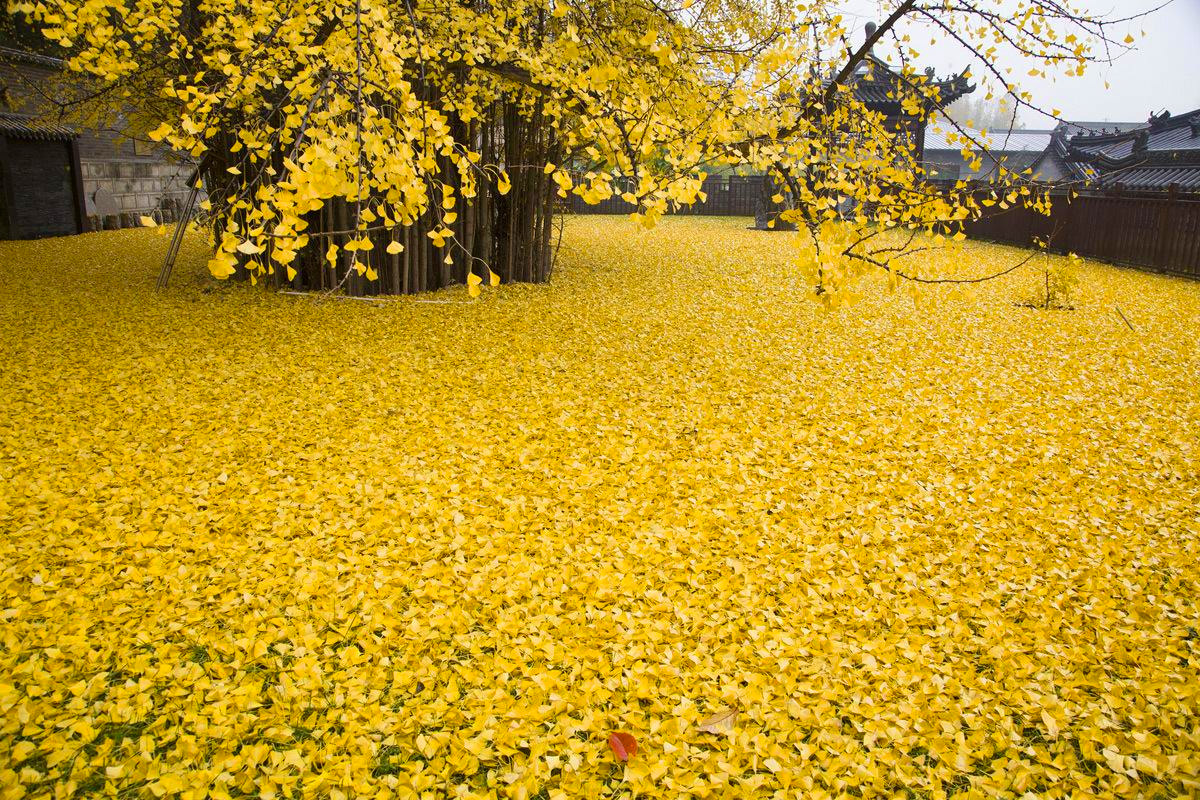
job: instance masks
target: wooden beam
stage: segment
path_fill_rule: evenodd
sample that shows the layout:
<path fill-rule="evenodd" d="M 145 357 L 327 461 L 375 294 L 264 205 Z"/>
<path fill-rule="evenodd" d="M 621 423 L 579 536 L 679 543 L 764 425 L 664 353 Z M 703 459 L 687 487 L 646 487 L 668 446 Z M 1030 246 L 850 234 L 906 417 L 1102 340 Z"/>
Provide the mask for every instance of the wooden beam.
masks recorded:
<path fill-rule="evenodd" d="M 74 201 L 76 220 L 76 233 L 83 233 L 91 231 L 86 212 L 86 198 L 77 138 L 73 138 L 68 141 L 69 162 L 72 173 Z"/>

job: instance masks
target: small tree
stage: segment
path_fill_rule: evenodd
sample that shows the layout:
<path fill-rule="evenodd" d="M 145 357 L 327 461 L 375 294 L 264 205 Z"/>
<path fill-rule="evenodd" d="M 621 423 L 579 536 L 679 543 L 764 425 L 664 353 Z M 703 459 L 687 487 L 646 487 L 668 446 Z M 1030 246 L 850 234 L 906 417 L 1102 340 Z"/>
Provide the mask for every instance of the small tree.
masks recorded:
<path fill-rule="evenodd" d="M 1040 267 L 1029 289 L 1021 298 L 1017 305 L 1044 310 L 1073 310 L 1076 292 L 1078 287 L 1078 278 L 1074 267 L 1079 258 L 1071 253 L 1066 263 L 1053 259 L 1048 255 L 1042 255 Z"/>

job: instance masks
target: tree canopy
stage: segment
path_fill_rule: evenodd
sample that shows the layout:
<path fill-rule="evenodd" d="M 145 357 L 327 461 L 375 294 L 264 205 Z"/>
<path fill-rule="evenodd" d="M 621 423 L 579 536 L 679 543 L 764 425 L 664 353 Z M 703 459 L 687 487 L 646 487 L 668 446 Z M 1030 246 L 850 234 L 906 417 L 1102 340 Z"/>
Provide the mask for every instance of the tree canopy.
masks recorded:
<path fill-rule="evenodd" d="M 920 50 L 930 37 L 956 41 L 975 56 L 974 73 L 963 74 L 1035 106 L 1012 80 L 1013 69 L 1078 73 L 1122 45 L 1109 35 L 1110 23 L 1061 0 L 891 0 L 872 4 L 879 22 L 866 37 L 828 0 L 801 3 L 778 0 L 365 0 L 337 4 L 319 0 L 10 0 L 10 6 L 70 53 L 70 67 L 93 77 L 106 102 L 117 94 L 144 113 L 131 117 L 149 136 L 197 159 L 214 225 L 213 275 L 294 273 L 293 264 L 305 251 L 348 262 L 347 274 L 378 279 L 366 252 L 397 254 L 414 243 L 396 232 L 417 225 L 430 245 L 473 286 L 490 276 L 497 260 L 530 258 L 524 251 L 501 252 L 507 226 L 539 209 L 530 236 L 547 237 L 549 208 L 542 195 L 572 192 L 592 201 L 623 193 L 648 224 L 676 207 L 698 201 L 706 170 L 733 163 L 775 174 L 790 220 L 801 222 L 817 294 L 833 294 L 861 270 L 876 267 L 911 276 L 902 263 L 924 234 L 953 233 L 955 223 L 982 211 L 979 198 L 966 190 L 940 194 L 924 186 L 913 134 L 857 98 L 852 87 L 886 57 L 899 78 L 890 97 L 901 114 L 921 121 L 940 105 L 944 83 L 921 69 Z M 1005 174 L 986 203 L 1044 203 L 1024 176 Z M 348 206 L 343 222 L 319 213 L 334 200 Z M 972 130 L 960 130 L 965 149 L 987 147 Z M 530 203 L 501 200 L 517 184 Z"/>

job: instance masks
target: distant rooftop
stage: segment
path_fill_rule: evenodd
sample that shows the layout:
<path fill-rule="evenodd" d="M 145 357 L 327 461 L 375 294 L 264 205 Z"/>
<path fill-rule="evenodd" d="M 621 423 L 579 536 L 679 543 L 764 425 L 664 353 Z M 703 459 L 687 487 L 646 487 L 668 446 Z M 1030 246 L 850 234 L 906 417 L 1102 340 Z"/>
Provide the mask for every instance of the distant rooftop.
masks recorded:
<path fill-rule="evenodd" d="M 889 107 L 899 106 L 906 89 L 915 89 L 921 80 L 927 81 L 925 87 L 937 87 L 939 100 L 936 105 L 943 107 L 964 95 L 973 92 L 975 87 L 961 74 L 937 79 L 932 69 L 925 70 L 923 79 L 916 76 L 906 77 L 872 53 L 858 66 L 850 82 L 855 98 L 859 101 L 878 110 Z"/>
<path fill-rule="evenodd" d="M 979 131 L 966 129 L 970 135 L 988 145 L 988 149 L 1001 152 L 1043 152 L 1050 143 L 1054 131 L 1047 129 L 1001 129 L 990 131 L 985 134 Z M 949 137 L 958 133 L 954 128 L 943 123 L 939 123 L 926 128 L 925 137 L 925 152 L 941 150 L 958 152 L 962 150 L 963 142 L 949 142 Z"/>
<path fill-rule="evenodd" d="M 1116 130 L 1114 123 L 1107 123 L 1108 130 L 1077 131 L 1065 123 L 1046 154 L 1066 179 L 1088 181 L 1103 186 L 1160 191 L 1173 185 L 1185 191 L 1200 191 L 1200 109 L 1176 116 L 1165 113 L 1151 117 L 1148 121 Z"/>
<path fill-rule="evenodd" d="M 1146 126 L 1146 121 L 1131 122 L 1093 121 L 1069 121 L 1065 120 L 1060 123 L 1068 135 L 1083 135 L 1088 136 L 1120 133 L 1126 131 Z"/>
<path fill-rule="evenodd" d="M 970 163 L 960 155 L 964 144 L 950 141 L 957 129 L 943 121 L 927 127 L 925 134 L 926 168 L 931 179 L 938 182 L 993 180 L 1001 169 L 1019 173 L 1029 168 L 1035 178 L 1050 183 L 1160 191 L 1172 186 L 1184 191 L 1200 191 L 1200 109 L 1180 115 L 1159 114 L 1144 122 L 1121 122 L 1061 121 L 1054 130 L 1017 129 L 989 131 L 987 135 L 967 130 L 974 138 L 986 141 L 987 151 L 979 153 L 978 163 Z"/>

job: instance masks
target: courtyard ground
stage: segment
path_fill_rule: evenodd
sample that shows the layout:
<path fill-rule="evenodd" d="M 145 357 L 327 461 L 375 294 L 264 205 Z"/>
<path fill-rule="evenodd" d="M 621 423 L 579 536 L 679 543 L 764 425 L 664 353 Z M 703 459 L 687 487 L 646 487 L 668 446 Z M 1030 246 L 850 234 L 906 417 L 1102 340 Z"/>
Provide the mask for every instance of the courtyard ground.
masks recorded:
<path fill-rule="evenodd" d="M 1029 268 L 970 292 L 933 286 L 912 297 L 869 279 L 859 302 L 828 312 L 803 297 L 785 235 L 745 231 L 745 220 L 671 218 L 649 233 L 618 217 L 572 219 L 551 285 L 501 287 L 471 301 L 464 289 L 390 302 L 320 301 L 209 281 L 200 241 L 189 241 L 169 292 L 151 289 L 167 240 L 146 229 L 0 246 L 0 796 L 516 797 L 699 796 L 1014 797 L 1175 796 L 1200 794 L 1200 284 L 1084 262 L 1075 311 L 1036 311 L 1013 304 L 1038 276 Z M 1013 250 L 970 243 L 937 269 L 981 272 L 1020 256 Z M 639 751 L 623 765 L 605 742 L 615 730 L 635 736 Z"/>

